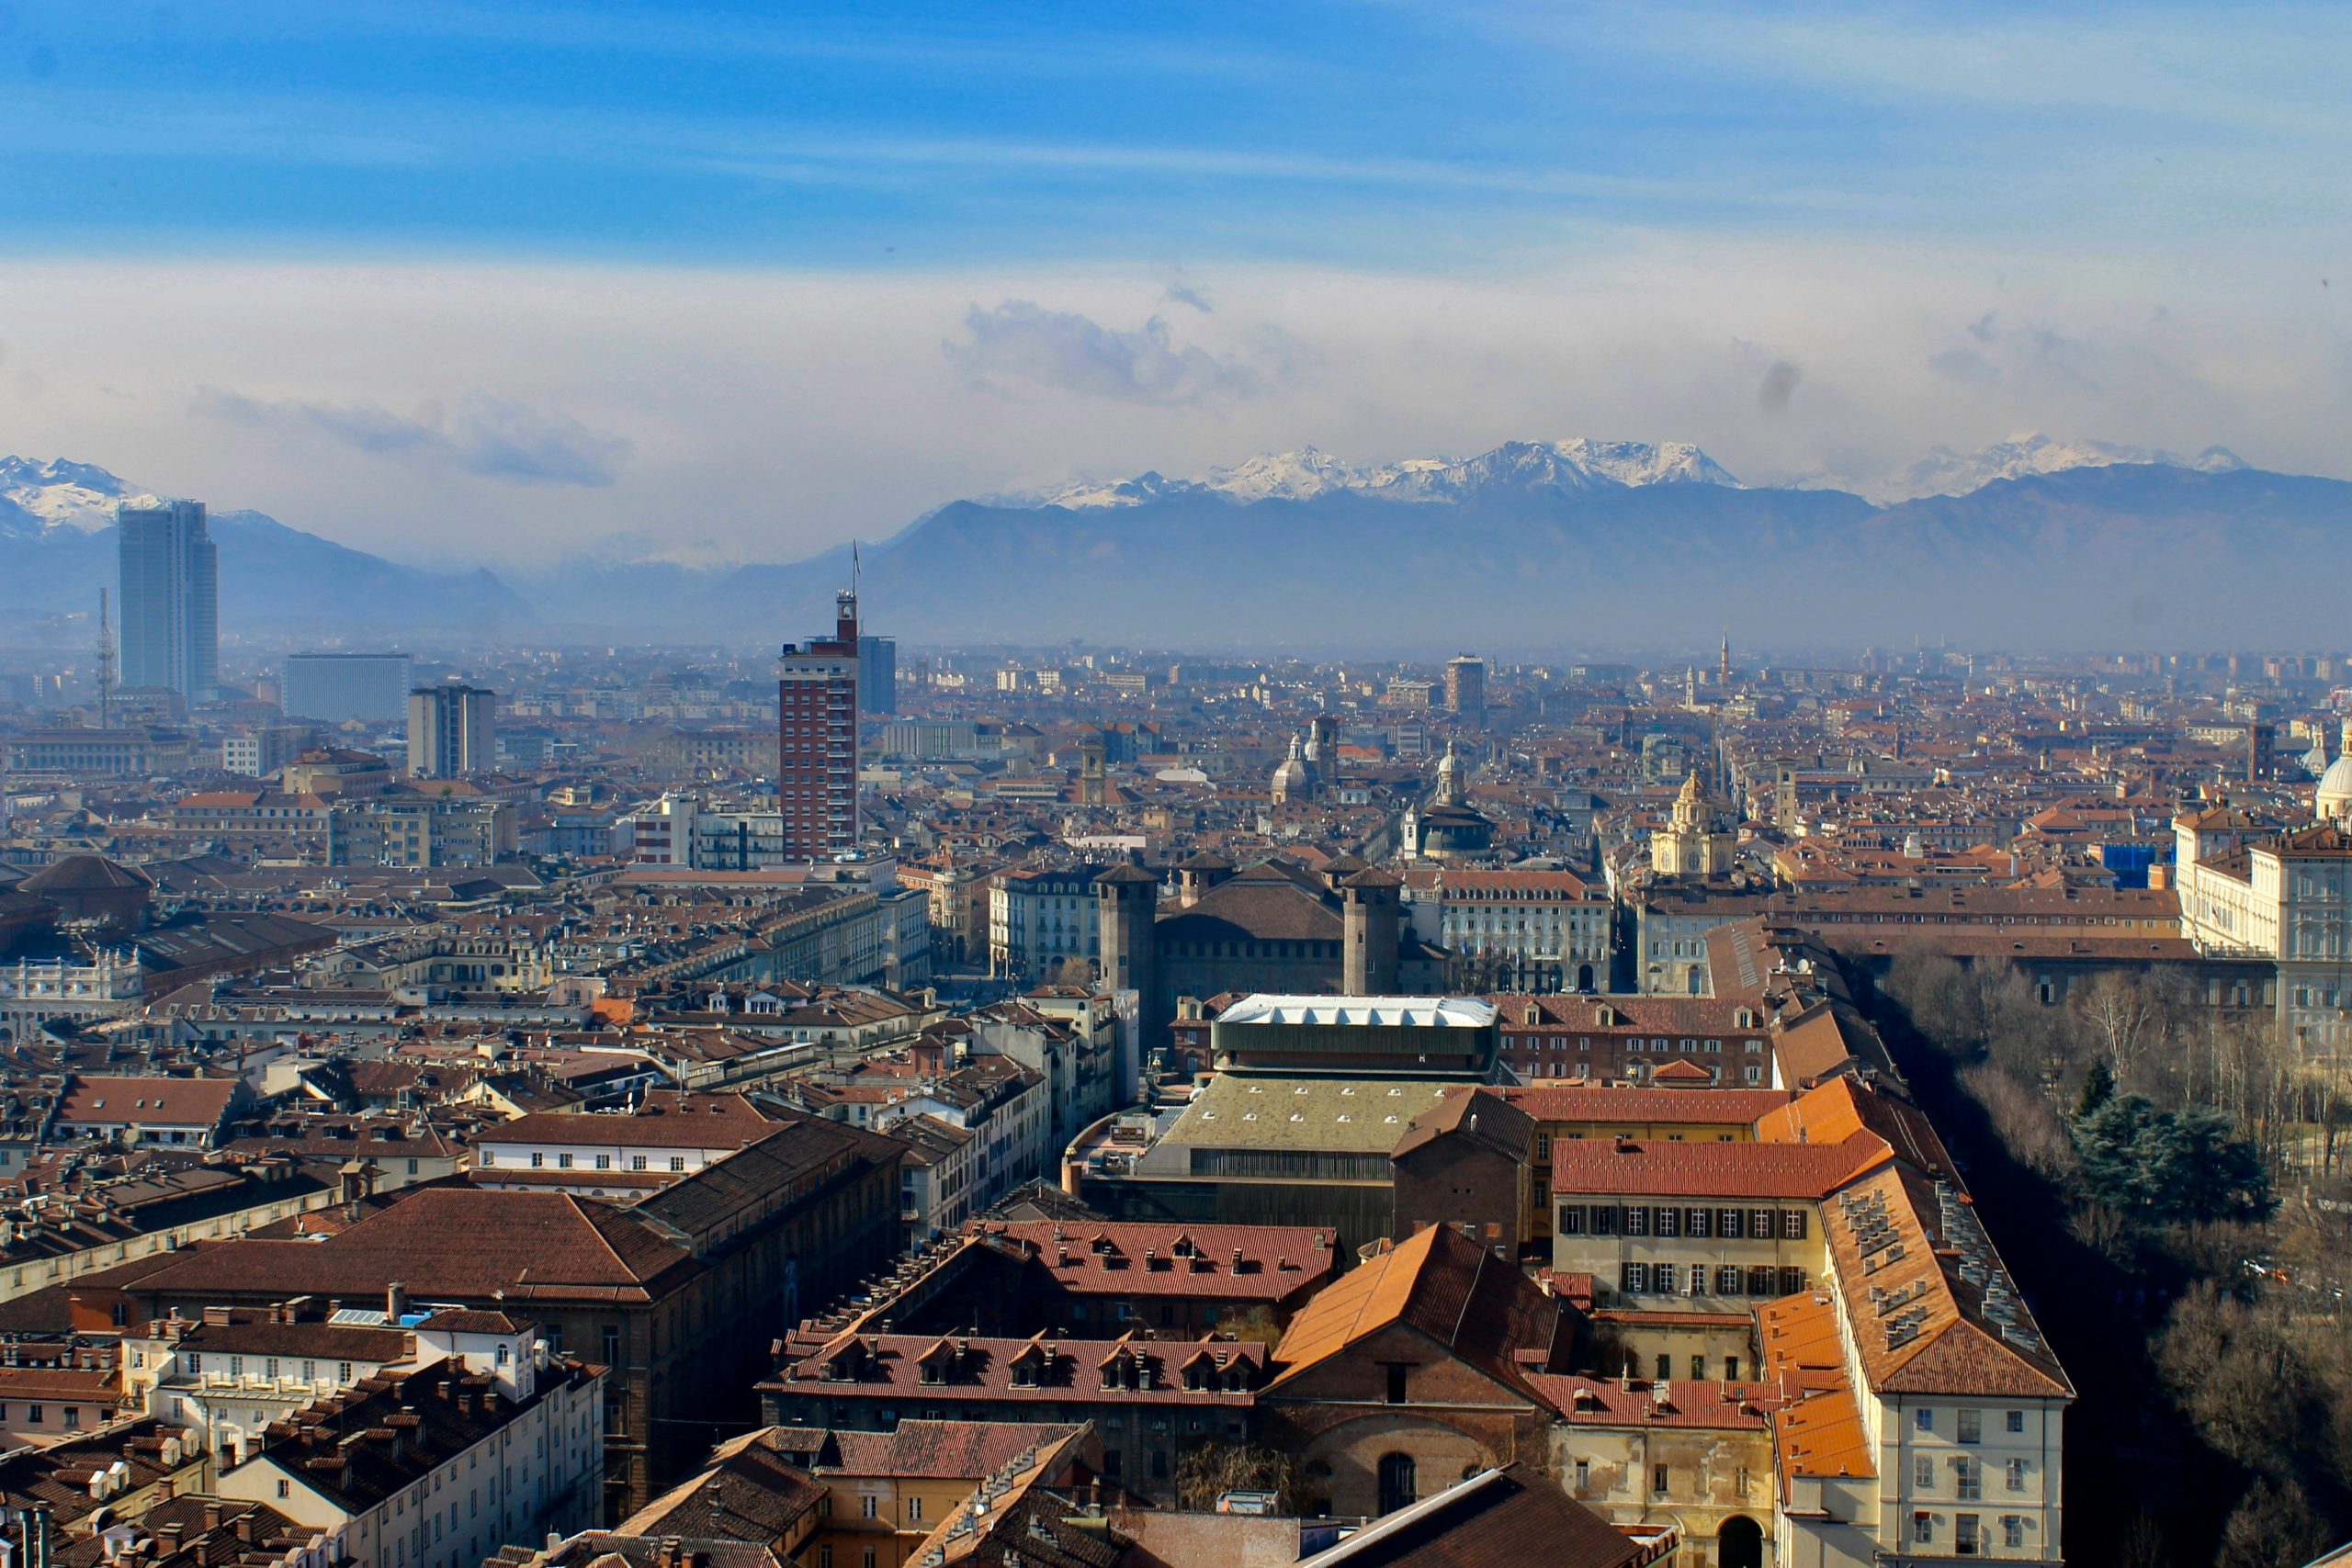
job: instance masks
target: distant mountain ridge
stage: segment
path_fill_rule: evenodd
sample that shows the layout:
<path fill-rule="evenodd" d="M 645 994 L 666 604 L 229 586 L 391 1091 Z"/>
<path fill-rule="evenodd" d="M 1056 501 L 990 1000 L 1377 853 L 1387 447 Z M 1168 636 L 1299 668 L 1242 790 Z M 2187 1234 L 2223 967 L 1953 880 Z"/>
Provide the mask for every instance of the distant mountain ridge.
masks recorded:
<path fill-rule="evenodd" d="M 1738 480 L 1692 444 L 1580 439 L 1554 442 L 1510 442 L 1472 458 L 1431 457 L 1368 466 L 1352 465 L 1310 446 L 1292 452 L 1259 455 L 1230 468 L 1215 468 L 1202 480 L 1170 479 L 1154 472 L 1112 482 L 1078 479 L 1032 493 L 992 498 L 1001 504 L 1080 508 L 1135 505 L 1179 494 L 1208 494 L 1243 504 L 1269 500 L 1305 500 L 1342 491 L 1408 502 L 1451 502 L 1494 489 L 1578 491 L 1607 485 L 1635 487 L 1655 484 L 1702 483 L 1740 488 Z"/>
<path fill-rule="evenodd" d="M 2188 468 L 2209 473 L 2234 472 L 2249 466 L 2226 447 L 2211 445 L 2194 457 L 2184 457 L 2157 449 L 2090 441 L 2059 442 L 2039 433 L 2027 433 L 1967 455 L 1939 446 L 1928 456 L 1866 491 L 1872 499 L 1886 502 L 1968 494 L 1993 482 L 2088 468 L 2143 465 Z"/>
<path fill-rule="evenodd" d="M 1178 495 L 1204 493 L 1243 503 L 1267 500 L 1303 500 L 1343 491 L 1407 502 L 1457 502 L 1497 490 L 1587 491 L 1603 487 L 1690 483 L 1749 488 L 1695 445 L 1684 442 L 1601 441 L 1578 438 L 1554 442 L 1510 441 L 1474 457 L 1434 457 L 1367 466 L 1351 464 L 1311 446 L 1289 452 L 1261 454 L 1197 479 L 1171 479 L 1154 471 L 1118 480 L 1078 478 L 1034 491 L 982 498 L 982 504 L 1080 508 L 1136 505 Z M 1966 455 L 1940 446 L 1918 461 L 1875 482 L 1852 487 L 1826 478 L 1766 488 L 1854 490 L 1879 503 L 1970 492 L 1994 481 L 2086 468 L 2140 464 L 2224 472 L 2248 467 L 2238 456 L 2217 445 L 2190 458 L 2158 449 L 2091 441 L 2059 441 L 2029 432 Z"/>
<path fill-rule="evenodd" d="M 395 563 L 285 525 L 257 511 L 208 510 L 208 525 L 219 549 L 222 620 L 230 627 L 478 628 L 526 624 L 533 615 L 528 604 L 486 569 L 465 573 L 433 572 Z M 0 456 L 0 615 L 43 615 L 95 609 L 98 589 L 116 583 L 118 559 L 115 507 L 153 495 L 95 465 Z"/>
<path fill-rule="evenodd" d="M 1153 475 L 1017 498 L 951 502 L 862 551 L 868 625 L 912 643 L 1042 645 L 1080 638 L 1123 646 L 1407 654 L 1476 649 L 1536 655 L 1710 643 L 1727 626 L 1736 645 L 1840 649 L 1938 635 L 2022 649 L 2332 646 L 2341 638 L 2342 562 L 2352 541 L 2352 483 L 2253 469 L 2218 447 L 2186 460 L 2146 449 L 2024 437 L 1963 459 L 1936 453 L 1900 479 L 1959 489 L 1880 503 L 1840 489 L 1745 484 L 1695 446 L 1672 443 L 1512 442 L 1478 456 L 1358 467 L 1310 448 L 1251 460 L 1192 481 Z M 786 640 L 829 623 L 832 594 L 850 575 L 846 546 L 796 561 L 729 565 L 695 544 L 707 522 L 690 506 L 597 548 L 568 550 L 513 587 L 484 571 L 466 577 L 415 571 L 244 513 L 219 512 L 225 624 L 265 626 L 322 623 L 444 628 L 493 637 L 528 624 L 540 639 L 613 635 L 616 605 L 631 636 L 738 647 Z M 113 573 L 113 534 L 1 488 L 0 610 L 84 609 Z M 114 477 L 80 465 L 21 463 L 0 473 L 100 496 Z"/>

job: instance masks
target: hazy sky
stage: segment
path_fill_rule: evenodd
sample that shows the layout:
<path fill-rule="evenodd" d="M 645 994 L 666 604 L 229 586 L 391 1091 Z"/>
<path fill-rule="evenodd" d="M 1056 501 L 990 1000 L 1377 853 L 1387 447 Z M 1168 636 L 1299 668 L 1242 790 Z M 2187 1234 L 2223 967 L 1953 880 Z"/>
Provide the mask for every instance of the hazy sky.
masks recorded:
<path fill-rule="evenodd" d="M 1224 5 L 726 6 L 393 3 L 0 4 L 0 450 L 73 457 L 412 560 L 514 560 L 560 547 L 783 559 L 852 536 L 885 536 L 938 502 L 1081 472 L 1184 472 L 1306 443 L 1362 461 L 1574 435 L 1695 440 L 1744 478 L 1826 473 L 1861 483 L 1939 445 L 1969 448 L 2023 430 L 2194 450 L 2218 441 L 2263 467 L 2352 475 L 2346 145 L 2352 145 L 2352 13 L 2342 7 Z"/>

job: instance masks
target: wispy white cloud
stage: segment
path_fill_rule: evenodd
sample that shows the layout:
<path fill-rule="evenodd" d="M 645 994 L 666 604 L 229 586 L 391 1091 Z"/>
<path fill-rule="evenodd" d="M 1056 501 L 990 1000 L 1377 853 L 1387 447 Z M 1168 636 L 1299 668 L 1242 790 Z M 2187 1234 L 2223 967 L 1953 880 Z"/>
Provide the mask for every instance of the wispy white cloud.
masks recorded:
<path fill-rule="evenodd" d="M 2263 468 L 2346 474 L 2339 433 L 2352 419 L 2352 324 L 2313 279 L 2308 297 L 2211 280 L 2199 264 L 2133 255 L 2025 265 L 2013 253 L 1673 235 L 1539 257 L 1508 275 L 1448 278 L 1325 267 L 1218 267 L 1213 316 L 1167 307 L 1167 265 L 863 273 L 462 264 L 12 263 L 0 422 L 17 448 L 101 463 L 141 485 L 263 511 L 352 543 L 409 558 L 525 559 L 627 529 L 712 543 L 734 559 L 791 559 L 854 536 L 886 536 L 939 502 L 1063 471 L 1189 473 L 1308 442 L 1363 462 L 1567 435 L 1692 440 L 1752 481 L 1814 472 L 1861 482 L 1906 466 L 1936 445 L 1967 450 L 2022 430 L 2189 451 L 2222 443 Z M 473 412 L 448 388 L 492 389 L 524 418 Z M 1776 412 L 1763 396 L 1778 362 L 1803 371 Z"/>
<path fill-rule="evenodd" d="M 988 310 L 974 304 L 964 318 L 965 338 L 944 344 L 949 362 L 973 385 L 997 390 L 1038 389 L 1142 404 L 1178 406 L 1249 399 L 1267 391 L 1272 382 L 1259 367 L 1191 344 L 1178 344 L 1166 319 L 1154 315 L 1135 330 L 1108 327 L 1077 311 L 1048 310 L 1028 300 L 1007 299 Z"/>
<path fill-rule="evenodd" d="M 264 401 L 215 387 L 198 388 L 190 407 L 200 417 L 277 436 L 321 440 L 373 457 L 518 484 L 604 487 L 613 484 L 631 448 L 626 438 L 596 432 L 563 413 L 534 409 L 510 400 L 470 394 L 447 412 L 430 403 L 413 416 L 402 416 L 372 402 L 340 405 L 299 400 Z"/>

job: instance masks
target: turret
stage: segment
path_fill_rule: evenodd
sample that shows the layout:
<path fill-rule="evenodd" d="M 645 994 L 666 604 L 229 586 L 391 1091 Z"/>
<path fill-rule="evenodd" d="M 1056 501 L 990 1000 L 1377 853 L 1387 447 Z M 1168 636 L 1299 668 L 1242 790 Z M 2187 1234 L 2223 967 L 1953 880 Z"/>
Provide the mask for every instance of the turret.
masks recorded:
<path fill-rule="evenodd" d="M 1170 1020 L 1163 1005 L 1157 974 L 1155 930 L 1159 883 L 1157 877 L 1130 862 L 1111 867 L 1096 877 L 1101 985 L 1113 993 L 1132 989 L 1136 993 L 1139 1035 L 1147 1053 L 1162 1044 Z"/>
<path fill-rule="evenodd" d="M 1231 861 L 1211 851 L 1203 851 L 1180 863 L 1176 868 L 1178 882 L 1178 906 L 1182 908 L 1191 908 L 1207 892 L 1231 876 L 1235 869 Z"/>
<path fill-rule="evenodd" d="M 1349 875 L 1340 885 L 1343 919 L 1343 960 L 1342 994 L 1352 996 L 1396 995 L 1401 989 L 1398 955 L 1402 879 L 1393 873 L 1373 867 Z"/>

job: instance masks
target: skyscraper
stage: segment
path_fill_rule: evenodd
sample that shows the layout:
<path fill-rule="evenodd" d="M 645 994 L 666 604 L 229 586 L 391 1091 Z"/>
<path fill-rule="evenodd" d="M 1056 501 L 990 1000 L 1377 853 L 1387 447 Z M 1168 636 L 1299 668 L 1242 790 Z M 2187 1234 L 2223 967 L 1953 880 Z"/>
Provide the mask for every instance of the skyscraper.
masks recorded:
<path fill-rule="evenodd" d="M 784 646 L 779 655 L 778 792 L 785 852 L 791 859 L 814 861 L 855 849 L 859 837 L 857 786 L 860 646 L 856 592 L 845 590 L 837 595 L 837 625 L 833 637 Z"/>
<path fill-rule="evenodd" d="M 495 694 L 491 691 L 454 682 L 413 689 L 409 697 L 408 743 L 410 773 L 416 778 L 452 778 L 471 773 L 491 771 L 495 761 Z"/>
<path fill-rule="evenodd" d="M 896 716 L 897 648 L 894 637 L 862 635 L 859 639 L 859 708 L 865 713 L 888 716 Z"/>
<path fill-rule="evenodd" d="M 1474 656 L 1463 655 L 1451 660 L 1445 667 L 1444 686 L 1447 708 L 1473 724 L 1483 719 L 1486 706 L 1484 685 L 1486 668 L 1484 660 Z"/>
<path fill-rule="evenodd" d="M 208 532 L 205 505 L 194 501 L 166 501 L 149 505 L 122 504 L 117 508 L 121 623 L 120 679 L 125 687 L 171 690 L 193 705 L 218 698 L 217 550 Z"/>

